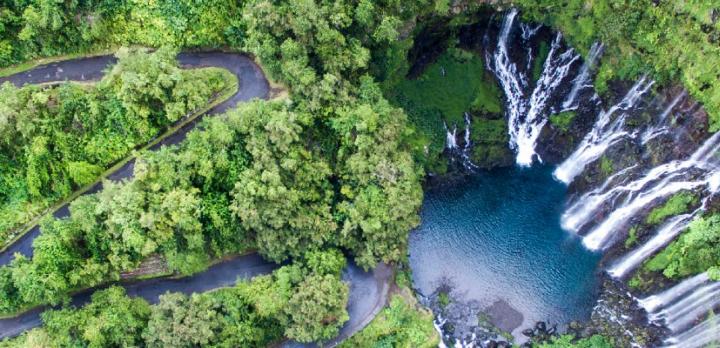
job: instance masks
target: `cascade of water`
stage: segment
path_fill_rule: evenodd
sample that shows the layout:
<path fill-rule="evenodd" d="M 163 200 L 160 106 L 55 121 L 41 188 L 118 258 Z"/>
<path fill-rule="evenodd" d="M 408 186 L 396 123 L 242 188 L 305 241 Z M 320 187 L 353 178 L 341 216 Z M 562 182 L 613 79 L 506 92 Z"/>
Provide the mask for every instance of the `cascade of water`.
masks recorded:
<path fill-rule="evenodd" d="M 669 128 L 667 124 L 667 119 L 670 114 L 677 104 L 686 96 L 686 92 L 684 90 L 674 98 L 666 107 L 660 115 L 657 123 L 652 126 L 648 127 L 642 134 L 640 138 L 641 140 L 641 144 L 644 145 L 649 141 L 654 138 L 669 131 Z"/>
<path fill-rule="evenodd" d="M 470 157 L 471 147 L 471 122 L 470 115 L 466 112 L 464 115 L 464 121 L 465 127 L 463 137 L 464 143 L 461 149 L 457 143 L 457 125 L 453 125 L 452 131 L 445 123 L 444 125 L 446 132 L 446 149 L 450 150 L 452 154 L 459 157 L 464 168 L 470 171 L 480 168 L 473 163 Z"/>
<path fill-rule="evenodd" d="M 698 209 L 691 213 L 675 216 L 663 225 L 654 236 L 640 247 L 634 250 L 612 265 L 608 272 L 612 277 L 621 278 L 638 267 L 643 261 L 652 255 L 671 241 L 685 229 L 696 215 L 702 209 Z"/>
<path fill-rule="evenodd" d="M 720 343 L 720 321 L 718 321 L 717 317 L 711 317 L 698 325 L 686 331 L 669 338 L 665 340 L 665 347 L 670 348 L 689 348 L 704 347 L 713 342 Z"/>
<path fill-rule="evenodd" d="M 608 272 L 612 276 L 616 278 L 622 278 L 635 269 L 646 259 L 654 254 L 661 248 L 668 244 L 683 231 L 684 231 L 698 214 L 705 211 L 710 200 L 717 191 L 718 187 L 717 180 L 720 176 L 720 172 L 716 172 L 709 180 L 708 189 L 711 193 L 703 199 L 701 206 L 690 213 L 678 215 L 670 219 L 659 228 L 657 233 L 640 247 L 631 252 L 612 265 Z"/>
<path fill-rule="evenodd" d="M 512 61 L 508 52 L 507 41 L 517 14 L 517 9 L 511 9 L 505 17 L 500 31 L 496 49 L 491 59 L 487 59 L 489 69 L 494 72 L 506 94 L 510 141 L 510 147 L 517 152 L 516 162 L 523 167 L 531 165 L 535 156 L 535 145 L 538 137 L 547 120 L 545 114 L 548 102 L 554 91 L 567 76 L 571 67 L 580 57 L 571 49 L 559 54 L 562 36 L 559 32 L 552 43 L 546 59 L 543 65 L 543 71 L 528 99 L 522 87 L 527 86 L 527 76 L 519 71 Z M 523 29 L 523 35 L 529 35 L 530 29 Z"/>
<path fill-rule="evenodd" d="M 666 306 L 676 301 L 685 295 L 701 286 L 709 281 L 709 276 L 705 273 L 699 274 L 684 280 L 676 285 L 657 294 L 638 300 L 639 304 L 649 313 L 653 313 Z"/>
<path fill-rule="evenodd" d="M 602 43 L 596 42 L 591 45 L 591 46 L 587 60 L 583 64 L 579 74 L 573 81 L 573 85 L 570 92 L 562 104 L 563 110 L 570 110 L 578 107 L 575 103 L 578 93 L 581 89 L 594 87 L 589 81 L 590 73 L 602 52 L 604 47 Z"/>
<path fill-rule="evenodd" d="M 478 169 L 479 167 L 473 163 L 470 157 L 471 147 L 471 119 L 469 113 L 465 112 L 464 115 L 465 130 L 464 131 L 464 143 L 463 147 L 460 152 L 460 155 L 462 159 L 462 164 L 467 170 L 472 171 Z"/>
<path fill-rule="evenodd" d="M 597 226 L 583 238 L 583 244 L 590 249 L 595 250 L 604 249 L 610 245 L 616 232 L 641 211 L 659 200 L 681 191 L 688 191 L 704 186 L 712 190 L 717 185 L 718 177 L 718 171 L 715 165 L 717 161 L 713 157 L 720 147 L 720 131 L 711 137 L 686 160 L 675 160 L 651 169 L 646 175 L 626 185 L 615 187 L 594 198 L 595 201 L 602 200 L 602 201 L 613 200 L 621 193 L 627 192 L 628 195 L 623 203 L 618 206 Z M 582 209 L 583 217 L 570 216 L 573 224 L 564 221 L 563 225 L 579 229 L 587 222 L 597 208 L 602 205 L 602 202 L 589 202 L 592 207 Z M 685 179 L 691 169 L 700 169 L 704 171 L 697 179 L 687 180 Z"/>
<path fill-rule="evenodd" d="M 574 232 L 578 232 L 580 228 L 587 224 L 599 207 L 604 204 L 613 202 L 616 196 L 623 192 L 631 189 L 631 185 L 624 185 L 618 186 L 621 182 L 615 183 L 618 178 L 623 179 L 627 177 L 625 175 L 638 166 L 634 165 L 617 172 L 609 177 L 605 181 L 600 187 L 596 188 L 577 199 L 573 204 L 568 207 L 561 217 L 561 226 L 566 230 Z M 605 191 L 612 185 L 614 185 L 610 191 Z M 637 182 L 632 182 L 638 187 Z"/>
<path fill-rule="evenodd" d="M 678 332 L 688 327 L 701 316 L 720 304 L 720 283 L 716 282 L 712 282 L 695 291 L 673 304 L 649 315 L 650 320 L 658 322 L 663 321 L 672 332 Z"/>
<path fill-rule="evenodd" d="M 454 125 L 452 131 L 448 128 L 446 123 L 444 123 L 444 127 L 446 131 L 446 148 L 450 150 L 456 149 L 457 147 L 456 135 L 457 131 L 457 127 L 458 126 Z"/>
<path fill-rule="evenodd" d="M 556 179 L 567 184 L 571 183 L 577 175 L 583 171 L 588 164 L 598 159 L 605 151 L 609 147 L 629 135 L 623 128 L 626 116 L 625 112 L 634 107 L 641 98 L 650 88 L 654 83 L 654 81 L 648 81 L 646 77 L 642 77 L 637 81 L 620 102 L 614 105 L 606 111 L 601 111 L 591 131 L 584 138 L 580 144 L 570 156 L 559 166 L 555 170 L 553 174 Z M 620 110 L 621 114 L 613 120 L 612 116 Z"/>
<path fill-rule="evenodd" d="M 558 55 L 557 52 L 560 48 L 562 36 L 559 32 L 553 41 L 547 58 L 544 63 L 543 70 L 540 78 L 537 82 L 529 101 L 529 109 L 522 123 L 515 125 L 516 131 L 516 145 L 517 153 L 516 162 L 522 166 L 528 166 L 532 164 L 535 153 L 536 142 L 544 125 L 547 123 L 548 119 L 544 114 L 546 110 L 548 101 L 555 90 L 568 74 L 573 63 L 579 59 L 579 55 L 575 54 L 573 49 L 568 49 L 563 53 Z"/>
<path fill-rule="evenodd" d="M 489 69 L 493 71 L 503 89 L 507 102 L 507 114 L 509 127 L 510 145 L 512 148 L 516 148 L 517 138 L 516 126 L 520 121 L 521 116 L 526 113 L 526 103 L 523 90 L 522 75 L 518 74 L 516 65 L 511 61 L 507 47 L 507 40 L 518 12 L 516 8 L 512 8 L 505 17 L 500 32 L 496 49 L 492 59 L 486 59 Z M 489 65 L 492 60 L 493 64 Z"/>
<path fill-rule="evenodd" d="M 673 341 L 673 339 L 696 337 L 698 333 L 704 331 L 703 327 L 704 323 L 694 328 L 687 330 L 694 322 L 716 306 L 720 305 L 720 282 L 711 281 L 705 272 L 682 281 L 673 287 L 658 294 L 639 300 L 639 304 L 647 311 L 649 320 L 655 322 L 662 322 L 672 332 L 679 335 L 670 339 L 668 343 L 677 343 L 685 341 Z"/>
<path fill-rule="evenodd" d="M 530 25 L 526 23 L 522 23 L 520 24 L 521 32 L 521 36 L 524 41 L 527 41 L 535 35 L 539 30 L 542 26 L 541 24 L 536 25 L 533 29 Z"/>

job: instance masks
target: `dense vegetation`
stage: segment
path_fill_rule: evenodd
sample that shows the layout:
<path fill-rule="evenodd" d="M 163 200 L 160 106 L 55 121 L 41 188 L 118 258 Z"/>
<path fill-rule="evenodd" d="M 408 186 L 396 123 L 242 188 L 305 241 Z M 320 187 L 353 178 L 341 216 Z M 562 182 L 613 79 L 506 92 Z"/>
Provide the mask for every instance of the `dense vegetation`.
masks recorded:
<path fill-rule="evenodd" d="M 646 263 L 645 270 L 660 271 L 668 278 L 681 278 L 703 272 L 707 270 L 712 278 L 720 280 L 720 215 L 716 214 L 699 218 L 692 222 L 687 231 L 660 253 Z"/>
<path fill-rule="evenodd" d="M 168 293 L 160 297 L 160 302 L 152 306 L 142 299 L 128 297 L 122 287 L 113 287 L 93 293 L 91 302 L 81 308 L 71 307 L 42 313 L 43 328 L 36 329 L 16 339 L 4 342 L 5 346 L 60 347 L 188 347 L 207 346 L 230 347 L 263 347 L 287 337 L 303 342 L 326 340 L 336 336 L 340 325 L 348 318 L 345 309 L 348 293 L 348 286 L 340 281 L 339 274 L 345 263 L 344 257 L 335 250 L 326 253 L 310 252 L 304 260 L 307 266 L 295 264 L 282 267 L 270 275 L 256 277 L 252 280 L 238 282 L 236 286 L 189 296 L 177 293 Z"/>
<path fill-rule="evenodd" d="M 523 8 L 523 16 L 527 19 L 548 24 L 562 31 L 572 45 L 580 50 L 587 50 L 594 41 L 601 41 L 606 45 L 596 81 L 596 88 L 601 92 L 607 91 L 607 82 L 613 79 L 633 79 L 643 74 L 650 74 L 661 82 L 666 83 L 681 80 L 692 96 L 702 103 L 709 114 L 712 131 L 720 129 L 720 49 L 720 22 L 715 17 L 718 10 L 712 1 L 664 1 L 642 0 L 634 1 L 618 0 L 594 2 L 590 5 L 584 0 L 564 1 L 561 7 L 556 0 L 516 0 L 511 2 Z"/>
<path fill-rule="evenodd" d="M 565 1 L 562 7 L 552 0 L 517 0 L 512 2 L 520 7 L 524 18 L 548 24 L 562 31 L 573 46 L 581 50 L 587 49 L 595 41 L 603 41 L 605 48 L 594 86 L 601 93 L 608 93 L 608 81 L 615 79 L 632 80 L 643 74 L 650 74 L 653 78 L 666 85 L 680 81 L 693 97 L 701 103 L 708 114 L 711 133 L 720 130 L 720 24 L 720 9 L 713 1 L 655 1 L 651 0 L 594 2 L 590 7 L 586 1 L 579 0 Z M 715 222 L 720 215 L 713 215 L 698 220 L 676 241 L 665 250 L 646 263 L 641 273 L 634 278 L 631 285 L 640 285 L 643 279 L 648 279 L 647 272 L 660 271 L 667 278 L 680 278 L 705 271 L 715 278 L 720 280 L 720 257 L 717 252 L 720 248 L 720 230 Z M 646 222 L 655 225 L 666 217 L 675 215 L 687 210 L 698 199 L 688 193 L 674 197 L 663 206 L 652 211 Z"/>
<path fill-rule="evenodd" d="M 464 132 L 464 115 L 467 111 L 471 120 L 471 141 L 478 145 L 473 148 L 472 160 L 482 167 L 489 167 L 503 162 L 503 157 L 510 153 L 507 147 L 507 124 L 502 118 L 501 93 L 491 73 L 485 69 L 485 65 L 479 54 L 452 46 L 434 62 L 426 67 L 419 76 L 398 81 L 386 80 L 383 86 L 386 96 L 395 104 L 401 107 L 407 112 L 415 133 L 412 138 L 412 144 L 418 161 L 432 171 L 438 173 L 444 173 L 447 160 L 441 156 L 446 142 L 445 126 L 451 129 L 457 127 L 458 132 Z M 402 75 L 406 70 L 393 72 Z"/>
<path fill-rule="evenodd" d="M 32 258 L 19 257 L 0 271 L 0 312 L 13 313 L 38 304 L 63 304 L 73 291 L 118 280 L 150 257 L 161 257 L 172 272 L 183 275 L 199 272 L 219 257 L 255 249 L 272 261 L 292 263 L 271 274 L 230 288 L 189 296 L 168 293 L 155 305 L 127 297 L 119 286 L 97 292 L 89 306 L 48 311 L 43 317 L 45 326 L 7 344 L 34 346 L 263 346 L 286 337 L 306 342 L 332 338 L 345 320 L 348 289 L 338 278 L 345 261 L 340 249 L 367 270 L 380 262 L 404 262 L 407 252 L 407 234 L 418 222 L 423 168 L 442 172 L 437 157 L 442 148 L 441 122 L 460 125 L 463 110 L 473 112 L 473 142 L 478 143 L 473 160 L 495 164 L 506 155 L 506 124 L 500 117 L 499 94 L 478 56 L 453 47 L 417 79 L 406 80 L 411 34 L 417 16 L 448 12 L 449 1 L 265 1 L 80 1 L 29 0 L 8 2 L 0 11 L 0 67 L 47 56 L 90 52 L 125 45 L 219 48 L 249 51 L 257 57 L 271 77 L 290 88 L 289 100 L 256 101 L 205 122 L 180 145 L 139 155 L 133 180 L 105 184 L 103 191 L 74 200 L 69 219 L 46 218 Z M 227 83 L 217 70 L 183 71 L 174 62 L 175 49 L 161 49 L 152 54 L 141 50 L 120 50 L 119 63 L 95 86 L 68 84 L 51 87 L 0 88 L 0 152 L 1 231 L 6 231 L 96 177 L 107 167 L 187 113 L 203 105 Z M 630 79 L 649 71 L 664 83 L 679 78 L 709 112 L 713 129 L 720 128 L 720 66 L 717 62 L 720 25 L 711 17 L 708 5 L 650 1 L 568 2 L 517 0 L 526 17 L 561 28 L 575 47 L 588 47 L 597 39 L 608 47 L 597 76 L 597 89 L 606 93 L 609 79 Z M 694 222 L 689 231 L 646 266 L 675 278 L 709 269 L 715 274 L 720 263 L 718 217 L 710 216 Z M 348 344 L 418 346 L 426 340 L 428 321 L 397 297 L 375 322 Z M 599 335 L 579 341 L 563 335 L 546 347 L 591 347 L 608 345 Z M 651 214 L 648 223 L 654 224 L 693 202 L 679 198 Z M 550 120 L 558 128 L 568 127 L 575 115 L 567 112 Z"/>
<path fill-rule="evenodd" d="M 224 88 L 231 88 L 233 76 L 228 72 L 215 68 L 182 70 L 178 66 L 173 49 L 162 48 L 153 53 L 142 50 L 121 49 L 117 54 L 118 61 L 97 84 L 64 83 L 51 87 L 32 85 L 18 88 L 7 82 L 0 87 L 0 134 L 3 139 L 0 146 L 0 245 L 4 245 L 11 236 L 11 229 L 27 221 L 48 205 L 69 195 L 73 190 L 93 182 L 107 167 L 125 157 L 136 147 L 149 141 L 169 125 L 204 105 Z"/>
<path fill-rule="evenodd" d="M 364 329 L 339 346 L 343 348 L 362 347 L 399 347 L 428 348 L 437 346 L 439 338 L 432 323 L 433 317 L 431 312 L 425 310 L 419 311 L 414 308 L 418 305 L 411 294 L 397 294 L 391 299 L 389 305 Z"/>
<path fill-rule="evenodd" d="M 253 249 L 275 261 L 295 260 L 302 269 L 314 267 L 305 252 L 339 247 L 349 252 L 362 267 L 371 268 L 379 261 L 396 262 L 405 259 L 408 231 L 418 223 L 417 213 L 422 197 L 420 182 L 422 175 L 404 141 L 409 132 L 403 111 L 390 105 L 370 76 L 371 48 L 381 48 L 394 40 L 401 22 L 417 14 L 419 8 L 407 3 L 274 3 L 252 0 L 242 6 L 242 34 L 234 33 L 231 40 L 217 39 L 213 44 L 236 44 L 256 54 L 273 77 L 290 87 L 291 100 L 270 102 L 256 101 L 205 122 L 180 145 L 138 155 L 133 179 L 118 183 L 106 182 L 102 191 L 72 201 L 70 218 L 46 218 L 32 258 L 17 257 L 9 266 L 0 268 L 0 311 L 10 313 L 38 304 L 58 304 L 66 301 L 70 292 L 120 279 L 121 272 L 132 270 L 151 257 L 162 256 L 171 271 L 189 275 L 205 268 L 217 257 Z M 266 287 L 253 289 L 255 296 L 266 295 L 255 310 L 281 322 L 282 329 L 267 336 L 275 339 L 284 335 L 305 341 L 331 338 L 343 321 L 347 290 L 336 278 L 342 265 L 329 272 L 312 272 L 292 275 L 292 289 L 259 278 L 251 283 Z M 140 301 L 128 301 L 117 289 L 95 298 L 98 304 L 45 316 L 46 332 L 52 341 L 84 345 L 140 344 L 143 330 L 161 331 L 166 324 Z M 104 24 L 105 36 L 85 36 L 86 42 L 71 43 L 37 39 L 43 45 L 17 53 L 17 60 L 30 56 L 80 51 L 108 44 L 126 13 L 121 6 L 108 10 L 104 2 L 97 8 L 71 8 L 66 10 L 93 13 L 93 24 Z M 135 101 L 149 101 L 152 106 L 159 105 L 152 87 L 132 83 L 117 100 L 125 114 L 156 115 Z M 75 18 L 57 22 L 56 31 L 75 34 Z M 150 43 L 141 35 L 143 29 L 117 41 Z M 118 321 L 101 319 L 114 315 L 128 319 L 127 327 L 112 327 Z M 248 330 L 273 330 L 274 326 L 252 321 Z M 242 310 L 220 306 L 218 317 Z M 189 300 L 170 297 L 164 301 L 187 305 Z M 309 303 L 323 304 L 322 310 L 308 311 Z M 284 289 L 292 295 L 285 300 L 274 292 Z M 157 306 L 167 313 L 173 305 L 164 302 Z M 46 2 L 47 9 L 54 10 L 65 5 Z M 16 38 L 10 33 L 11 40 L 28 40 L 29 34 Z M 240 339 L 246 337 L 234 332 L 229 339 Z M 148 63 L 121 65 L 142 68 Z M 194 43 L 167 41 L 187 47 Z M 166 82 L 159 75 L 151 81 Z M 101 82 L 112 91 L 113 83 Z M 103 17 L 109 13 L 119 14 L 113 18 Z"/>
<path fill-rule="evenodd" d="M 178 47 L 207 47 L 236 46 L 242 41 L 244 24 L 241 14 L 242 6 L 231 1 L 214 0 L 198 1 L 176 1 L 140 2 L 127 0 L 73 1 L 32 0 L 4 2 L 0 16 L 0 67 L 40 57 L 85 52 L 125 45 L 136 44 L 153 47 L 159 47 L 167 45 Z"/>

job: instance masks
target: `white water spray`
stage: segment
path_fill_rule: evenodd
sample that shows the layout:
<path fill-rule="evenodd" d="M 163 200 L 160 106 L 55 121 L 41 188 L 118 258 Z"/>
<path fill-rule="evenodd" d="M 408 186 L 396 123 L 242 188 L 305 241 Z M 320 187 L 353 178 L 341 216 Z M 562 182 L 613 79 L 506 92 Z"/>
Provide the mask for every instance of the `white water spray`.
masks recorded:
<path fill-rule="evenodd" d="M 667 289 L 660 293 L 638 300 L 639 304 L 649 313 L 655 312 L 664 306 L 675 301 L 709 281 L 709 277 L 706 273 L 702 273 L 684 280 L 671 288 Z"/>
<path fill-rule="evenodd" d="M 720 282 L 711 281 L 705 272 L 691 277 L 668 289 L 658 294 L 639 300 L 640 305 L 647 311 L 649 320 L 654 322 L 663 323 L 672 332 L 677 335 L 665 342 L 673 344 L 684 343 L 691 339 L 695 340 L 707 336 L 704 335 L 706 322 L 688 330 L 693 323 L 706 314 L 712 309 L 720 304 Z"/>
<path fill-rule="evenodd" d="M 649 141 L 653 139 L 658 136 L 668 132 L 669 128 L 667 122 L 668 117 L 672 112 L 672 111 L 682 99 L 686 96 L 686 92 L 684 91 L 677 95 L 666 107 L 661 113 L 659 117 L 657 122 L 652 126 L 648 127 L 642 134 L 640 138 L 641 140 L 641 144 L 644 145 Z"/>
<path fill-rule="evenodd" d="M 577 108 L 576 101 L 577 96 L 580 90 L 586 88 L 592 88 L 593 86 L 589 80 L 590 74 L 603 50 L 604 46 L 600 42 L 595 42 L 591 46 L 587 60 L 585 60 L 578 76 L 573 81 L 573 85 L 570 92 L 563 103 L 563 111 Z"/>
<path fill-rule="evenodd" d="M 710 200 L 718 190 L 718 186 L 717 181 L 720 180 L 720 172 L 714 172 L 712 176 L 708 179 L 708 189 L 709 193 L 703 200 L 701 206 L 690 213 L 678 215 L 673 217 L 663 224 L 658 230 L 655 235 L 642 245 L 631 252 L 612 265 L 608 272 L 612 276 L 616 278 L 622 278 L 635 269 L 646 259 L 654 254 L 663 247 L 669 244 L 677 236 L 687 228 L 696 216 L 705 211 Z"/>
<path fill-rule="evenodd" d="M 672 218 L 662 226 L 654 236 L 640 247 L 634 250 L 612 265 L 608 272 L 613 278 L 622 278 L 635 269 L 646 259 L 654 254 L 661 248 L 669 243 L 684 230 L 685 230 L 699 210 L 689 214 L 683 214 Z"/>
<path fill-rule="evenodd" d="M 445 123 L 444 125 L 446 132 L 446 149 L 450 150 L 455 155 L 459 157 L 464 168 L 470 171 L 473 171 L 479 168 L 478 166 L 473 163 L 470 156 L 472 148 L 471 135 L 471 119 L 469 113 L 464 113 L 464 122 L 465 128 L 463 132 L 463 137 L 464 143 L 461 149 L 457 143 L 457 125 L 453 125 L 452 131 Z"/>
<path fill-rule="evenodd" d="M 592 129 L 584 138 L 580 144 L 575 150 L 561 165 L 557 167 L 553 174 L 556 179 L 567 184 L 571 183 L 577 175 L 581 173 L 589 163 L 594 162 L 604 153 L 607 148 L 630 135 L 631 134 L 623 129 L 625 119 L 627 116 L 625 112 L 636 106 L 641 97 L 646 93 L 655 82 L 647 81 L 646 77 L 641 77 L 627 93 L 621 101 L 606 111 L 602 111 L 599 115 Z M 613 120 L 613 115 L 618 112 L 622 113 Z"/>
<path fill-rule="evenodd" d="M 511 61 L 507 47 L 507 40 L 517 14 L 517 9 L 512 9 L 504 19 L 495 52 L 491 60 L 488 60 L 489 67 L 495 74 L 506 95 L 510 142 L 510 147 L 516 151 L 516 163 L 522 166 L 530 166 L 536 156 L 535 146 L 541 130 L 547 122 L 547 104 L 556 89 L 567 76 L 571 67 L 580 57 L 571 49 L 559 54 L 562 36 L 559 32 L 552 43 L 547 57 L 543 65 L 543 71 L 528 99 L 523 89 L 528 76 L 518 71 L 516 64 Z"/>
<path fill-rule="evenodd" d="M 450 150 L 456 149 L 457 147 L 456 135 L 457 133 L 457 127 L 458 126 L 454 125 L 452 131 L 448 128 L 446 123 L 445 122 L 444 127 L 446 131 L 446 148 Z"/>
<path fill-rule="evenodd" d="M 698 325 L 686 331 L 669 338 L 665 340 L 665 347 L 670 348 L 690 348 L 705 347 L 712 343 L 720 343 L 720 320 L 716 317 L 711 317 Z"/>

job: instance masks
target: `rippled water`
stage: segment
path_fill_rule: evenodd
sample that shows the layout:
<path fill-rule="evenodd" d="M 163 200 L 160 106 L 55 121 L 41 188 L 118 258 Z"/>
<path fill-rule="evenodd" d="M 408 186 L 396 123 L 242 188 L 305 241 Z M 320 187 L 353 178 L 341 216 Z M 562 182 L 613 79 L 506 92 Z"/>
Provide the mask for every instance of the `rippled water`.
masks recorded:
<path fill-rule="evenodd" d="M 523 324 L 512 332 L 518 337 L 519 332 L 539 320 L 563 324 L 575 319 L 587 319 L 596 300 L 598 280 L 596 275 L 600 255 L 589 251 L 582 246 L 580 238 L 561 229 L 560 218 L 566 191 L 565 186 L 553 180 L 550 167 L 536 166 L 532 168 L 511 168 L 479 173 L 462 182 L 428 190 L 421 213 L 422 225 L 410 235 L 410 259 L 415 287 L 423 294 L 430 294 L 447 278 L 453 284 L 456 294 L 462 294 L 465 299 L 479 301 L 484 307 L 502 299 L 524 316 Z"/>

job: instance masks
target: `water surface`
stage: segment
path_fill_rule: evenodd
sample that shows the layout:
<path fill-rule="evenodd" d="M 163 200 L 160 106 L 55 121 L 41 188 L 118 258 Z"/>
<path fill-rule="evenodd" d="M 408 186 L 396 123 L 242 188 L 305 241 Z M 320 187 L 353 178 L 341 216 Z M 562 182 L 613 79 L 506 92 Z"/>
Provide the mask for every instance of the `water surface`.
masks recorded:
<path fill-rule="evenodd" d="M 410 259 L 415 287 L 423 294 L 428 295 L 447 279 L 453 285 L 455 294 L 461 294 L 465 300 L 476 300 L 485 308 L 501 300 L 523 315 L 523 323 L 512 331 L 518 339 L 519 332 L 540 320 L 561 324 L 588 318 L 596 299 L 598 282 L 596 269 L 601 255 L 589 251 L 582 246 L 580 238 L 563 230 L 560 226 L 560 215 L 563 209 L 566 190 L 564 185 L 553 180 L 551 175 L 552 167 L 536 166 L 532 168 L 508 168 L 478 173 L 458 183 L 430 189 L 426 194 L 421 214 L 422 224 L 410 237 Z"/>

